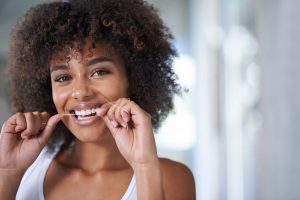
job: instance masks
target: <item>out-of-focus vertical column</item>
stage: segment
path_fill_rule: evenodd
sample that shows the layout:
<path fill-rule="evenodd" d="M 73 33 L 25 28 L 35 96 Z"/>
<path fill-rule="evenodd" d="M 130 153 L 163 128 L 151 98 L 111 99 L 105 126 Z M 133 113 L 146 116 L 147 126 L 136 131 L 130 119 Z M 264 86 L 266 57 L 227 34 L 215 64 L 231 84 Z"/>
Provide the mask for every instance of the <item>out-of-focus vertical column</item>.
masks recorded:
<path fill-rule="evenodd" d="M 197 68 L 197 75 L 196 98 L 197 98 L 195 106 L 197 121 L 197 144 L 195 148 L 195 177 L 197 181 L 197 199 L 202 200 L 215 200 L 220 199 L 219 151 L 218 144 L 219 140 L 218 127 L 218 74 L 217 70 L 218 64 L 218 55 L 217 51 L 218 39 L 218 0 L 190 0 L 190 6 L 191 50 L 191 54 L 195 60 Z"/>
<path fill-rule="evenodd" d="M 264 0 L 258 2 L 260 10 L 258 17 L 260 24 L 258 33 L 262 51 L 261 57 L 262 75 L 262 94 L 261 107 L 263 118 L 263 131 L 259 138 L 259 148 L 257 152 L 258 161 L 257 168 L 259 180 L 257 184 L 259 191 L 258 195 L 259 199 L 274 200 L 291 200 L 300 199 L 299 181 L 300 179 L 300 160 L 299 156 L 300 148 L 300 94 L 299 90 L 300 82 L 300 37 L 299 39 L 300 31 L 299 25 L 300 13 L 300 1 L 296 0 L 277 1 L 271 1 Z"/>

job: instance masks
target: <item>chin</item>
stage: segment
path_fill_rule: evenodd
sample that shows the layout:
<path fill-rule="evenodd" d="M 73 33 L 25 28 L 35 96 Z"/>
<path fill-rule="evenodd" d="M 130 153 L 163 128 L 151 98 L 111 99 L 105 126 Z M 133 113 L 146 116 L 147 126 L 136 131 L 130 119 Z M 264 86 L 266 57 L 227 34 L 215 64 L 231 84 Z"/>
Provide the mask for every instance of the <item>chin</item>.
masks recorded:
<path fill-rule="evenodd" d="M 106 139 L 110 134 L 108 129 L 105 124 L 100 125 L 102 126 L 95 126 L 77 127 L 70 127 L 70 130 L 72 133 L 76 138 L 78 140 L 82 142 L 100 142 Z"/>

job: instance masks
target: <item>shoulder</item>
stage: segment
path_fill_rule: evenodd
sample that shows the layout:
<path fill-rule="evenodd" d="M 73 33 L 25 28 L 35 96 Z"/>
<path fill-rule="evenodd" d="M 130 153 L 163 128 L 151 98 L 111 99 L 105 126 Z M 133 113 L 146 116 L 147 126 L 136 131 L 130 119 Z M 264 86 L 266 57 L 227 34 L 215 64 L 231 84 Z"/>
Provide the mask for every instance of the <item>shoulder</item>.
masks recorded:
<path fill-rule="evenodd" d="M 185 165 L 179 162 L 164 158 L 160 158 L 160 162 L 163 180 L 163 184 L 165 196 L 166 199 L 173 199 L 171 200 L 180 199 L 189 199 L 191 200 L 196 199 L 195 194 L 195 183 L 193 175 L 190 169 Z"/>

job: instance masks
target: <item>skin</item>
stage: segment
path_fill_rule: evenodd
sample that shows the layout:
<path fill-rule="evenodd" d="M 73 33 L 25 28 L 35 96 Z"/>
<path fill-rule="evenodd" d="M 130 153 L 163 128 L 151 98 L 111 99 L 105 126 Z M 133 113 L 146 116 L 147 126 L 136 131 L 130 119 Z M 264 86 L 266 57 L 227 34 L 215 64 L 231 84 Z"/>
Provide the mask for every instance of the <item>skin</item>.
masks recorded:
<path fill-rule="evenodd" d="M 14 199 L 21 178 L 28 167 L 32 164 L 46 144 L 58 121 L 62 120 L 76 138 L 73 148 L 59 152 L 50 165 L 44 183 L 44 194 L 46 199 L 96 199 L 119 199 L 123 196 L 134 172 L 137 181 L 138 199 L 195 199 L 195 184 L 192 174 L 188 168 L 182 164 L 170 160 L 158 158 L 155 142 L 152 130 L 151 116 L 134 102 L 128 99 L 128 82 L 123 61 L 103 43 L 99 43 L 93 51 L 92 58 L 90 55 L 88 41 L 80 56 L 70 53 L 70 60 L 61 59 L 59 53 L 51 59 L 50 68 L 53 100 L 55 104 L 58 114 L 50 117 L 47 113 L 17 113 L 5 122 L 1 130 L 0 147 L 0 181 L 0 196 L 6 199 Z M 64 116 L 76 110 L 96 108 L 97 112 L 95 116 L 80 122 L 73 116 Z"/>

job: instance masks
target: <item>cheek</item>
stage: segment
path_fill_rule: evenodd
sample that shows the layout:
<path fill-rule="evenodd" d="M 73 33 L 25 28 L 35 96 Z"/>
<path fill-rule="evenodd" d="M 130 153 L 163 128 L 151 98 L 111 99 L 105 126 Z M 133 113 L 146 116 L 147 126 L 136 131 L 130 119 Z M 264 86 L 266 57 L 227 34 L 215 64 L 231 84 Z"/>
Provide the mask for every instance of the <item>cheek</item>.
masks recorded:
<path fill-rule="evenodd" d="M 116 83 L 118 85 L 117 88 L 119 89 L 119 93 L 123 95 L 121 96 L 127 96 L 129 92 L 128 93 L 129 88 L 129 84 L 128 79 L 124 74 Z"/>
<path fill-rule="evenodd" d="M 125 82 L 124 81 L 124 86 L 123 84 L 125 94 L 123 95 L 128 96 L 129 96 L 129 83 L 127 78 Z"/>
<path fill-rule="evenodd" d="M 52 88 L 52 98 L 54 103 L 56 107 L 56 109 L 58 109 L 59 101 L 59 97 L 58 93 L 54 90 Z"/>
<path fill-rule="evenodd" d="M 67 94 L 65 92 L 58 89 L 54 87 L 52 87 L 52 98 L 57 110 L 63 109 L 62 106 L 64 105 L 65 99 Z"/>
<path fill-rule="evenodd" d="M 113 88 L 115 88 L 114 92 L 117 98 L 123 97 L 127 97 L 128 95 L 128 86 L 129 88 L 128 84 L 129 86 L 127 79 L 118 79 L 120 80 L 116 80 L 114 84 Z"/>

